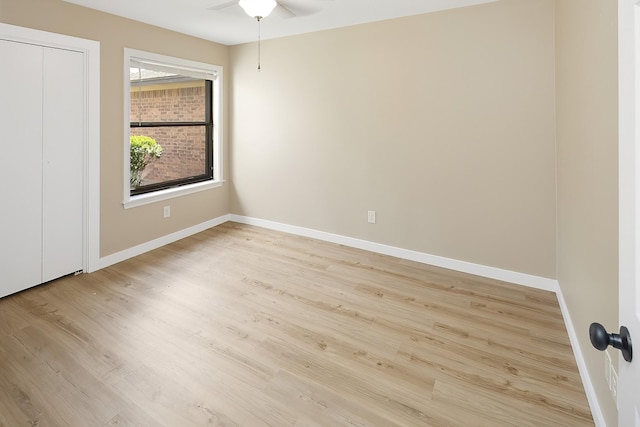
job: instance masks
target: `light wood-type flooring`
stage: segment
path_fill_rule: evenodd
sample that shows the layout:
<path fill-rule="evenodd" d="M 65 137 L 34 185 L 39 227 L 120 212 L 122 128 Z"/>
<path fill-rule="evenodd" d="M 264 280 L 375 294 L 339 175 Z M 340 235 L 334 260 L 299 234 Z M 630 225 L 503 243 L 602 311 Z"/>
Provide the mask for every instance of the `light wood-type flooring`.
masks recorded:
<path fill-rule="evenodd" d="M 67 277 L 0 300 L 0 425 L 8 427 L 29 426 L 251 426 L 577 426 L 594 425 L 555 294 L 490 280 L 332 244 L 235 223 L 228 223 L 92 274 Z"/>

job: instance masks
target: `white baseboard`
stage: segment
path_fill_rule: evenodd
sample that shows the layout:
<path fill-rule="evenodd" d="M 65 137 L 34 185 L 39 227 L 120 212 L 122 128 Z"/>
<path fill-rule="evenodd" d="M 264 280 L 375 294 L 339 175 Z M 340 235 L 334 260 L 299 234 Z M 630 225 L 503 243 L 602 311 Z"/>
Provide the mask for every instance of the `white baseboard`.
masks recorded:
<path fill-rule="evenodd" d="M 574 327 L 569 310 L 560 287 L 559 287 L 556 293 L 570 341 L 571 345 L 578 367 L 581 378 L 596 427 L 607 427 L 591 378 L 588 371 L 581 347 L 579 343 L 577 331 Z"/>
<path fill-rule="evenodd" d="M 224 223 L 230 220 L 230 215 L 227 214 L 188 228 L 170 234 L 119 252 L 103 257 L 98 260 L 97 267 L 89 273 L 109 266 L 163 246 Z"/>
<path fill-rule="evenodd" d="M 87 272 L 93 272 L 184 238 L 229 221 L 252 225 L 334 243 L 409 260 L 493 279 L 517 284 L 548 291 L 557 292 L 559 288 L 557 280 L 497 268 L 443 257 L 368 241 L 292 225 L 254 218 L 232 214 L 228 214 L 205 222 L 101 258 L 94 269 Z"/>
<path fill-rule="evenodd" d="M 387 255 L 466 273 L 549 291 L 556 292 L 558 288 L 557 280 L 486 266 L 396 247 L 344 236 L 276 222 L 231 214 L 228 220 L 245 224 L 258 226 L 266 228 L 344 245 L 377 253 Z"/>

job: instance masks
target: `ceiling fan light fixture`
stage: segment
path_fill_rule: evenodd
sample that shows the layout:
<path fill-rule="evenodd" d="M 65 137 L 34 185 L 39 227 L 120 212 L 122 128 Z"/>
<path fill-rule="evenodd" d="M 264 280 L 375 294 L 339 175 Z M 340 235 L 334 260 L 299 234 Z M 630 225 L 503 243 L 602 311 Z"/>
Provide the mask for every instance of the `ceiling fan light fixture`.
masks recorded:
<path fill-rule="evenodd" d="M 267 17 L 273 10 L 277 4 L 275 0 L 239 0 L 239 4 L 248 15 L 253 18 L 258 18 L 256 19 Z"/>

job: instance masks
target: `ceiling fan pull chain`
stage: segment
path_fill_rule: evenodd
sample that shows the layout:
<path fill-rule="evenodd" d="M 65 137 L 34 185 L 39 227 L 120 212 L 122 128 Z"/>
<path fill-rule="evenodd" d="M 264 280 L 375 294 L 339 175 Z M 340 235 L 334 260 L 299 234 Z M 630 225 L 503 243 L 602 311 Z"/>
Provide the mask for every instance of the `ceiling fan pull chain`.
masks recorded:
<path fill-rule="evenodd" d="M 258 66 L 257 68 L 259 72 L 261 69 L 261 18 L 257 16 L 258 26 Z"/>

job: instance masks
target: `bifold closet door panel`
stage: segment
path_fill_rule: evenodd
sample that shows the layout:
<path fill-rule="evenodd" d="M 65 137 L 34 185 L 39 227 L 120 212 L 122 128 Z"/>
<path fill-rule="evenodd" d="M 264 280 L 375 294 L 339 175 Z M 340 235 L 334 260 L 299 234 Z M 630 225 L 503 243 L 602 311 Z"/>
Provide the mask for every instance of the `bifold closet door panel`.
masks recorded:
<path fill-rule="evenodd" d="M 44 48 L 43 101 L 43 237 L 42 241 L 43 253 L 43 282 L 48 281 L 83 269 L 83 200 L 84 116 L 84 62 L 83 53 L 58 49 Z"/>
<path fill-rule="evenodd" d="M 0 68 L 0 197 L 2 208 L 0 219 L 0 296 L 4 296 L 41 283 L 42 259 L 41 243 L 42 227 L 42 80 L 43 47 L 0 40 L 0 56 L 3 64 Z"/>

